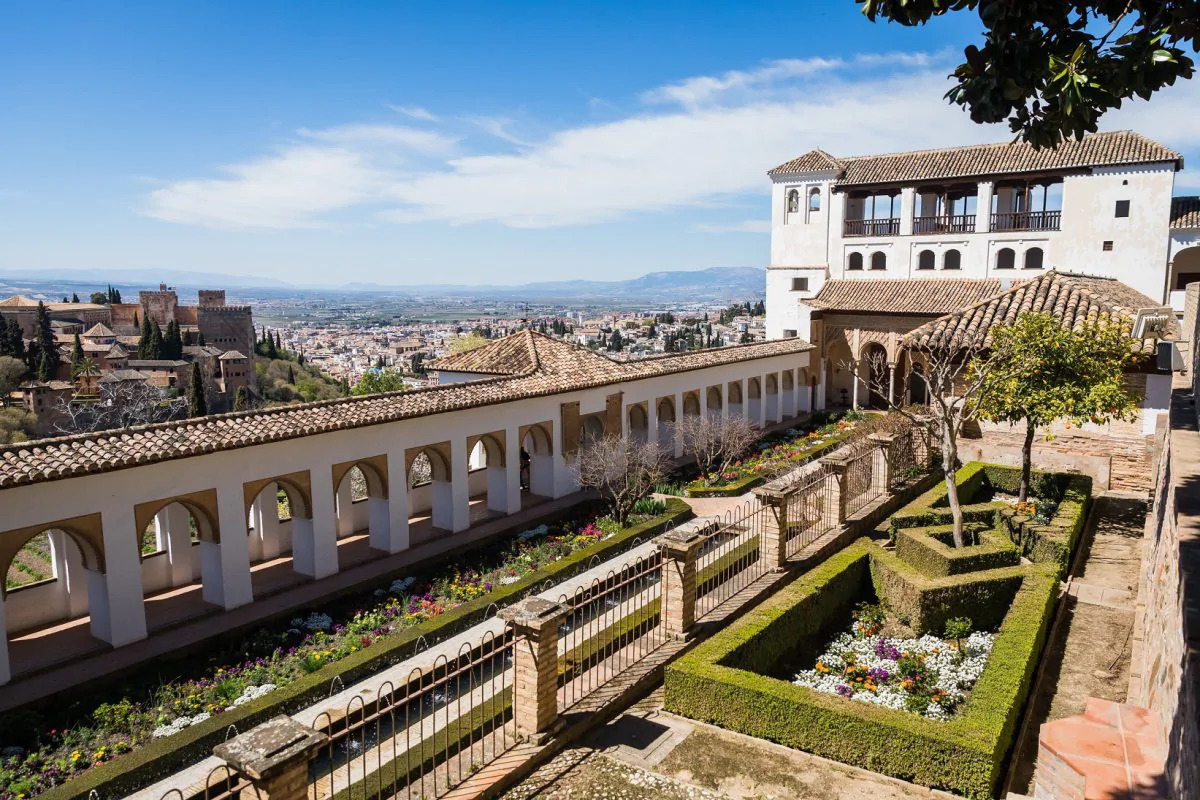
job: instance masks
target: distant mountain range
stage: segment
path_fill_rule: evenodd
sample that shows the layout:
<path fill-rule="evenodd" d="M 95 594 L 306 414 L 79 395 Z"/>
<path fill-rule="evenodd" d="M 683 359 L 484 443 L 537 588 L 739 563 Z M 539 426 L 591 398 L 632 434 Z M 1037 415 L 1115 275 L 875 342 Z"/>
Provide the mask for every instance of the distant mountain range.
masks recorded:
<path fill-rule="evenodd" d="M 274 296 L 294 292 L 298 296 L 312 291 L 380 294 L 420 297 L 452 296 L 517 300 L 592 300 L 625 301 L 668 299 L 699 302 L 708 301 L 744 300 L 762 296 L 765 288 L 765 271 L 759 267 L 733 266 L 690 271 L 667 271 L 653 272 L 634 279 L 614 281 L 577 280 L 536 282 L 518 285 L 473 285 L 453 284 L 397 285 L 357 282 L 336 286 L 311 286 L 288 283 L 277 279 L 180 270 L 116 269 L 0 270 L 0 284 L 11 287 L 80 284 L 88 291 L 102 288 L 109 282 L 122 289 L 153 288 L 160 282 L 180 288 L 264 289 Z"/>

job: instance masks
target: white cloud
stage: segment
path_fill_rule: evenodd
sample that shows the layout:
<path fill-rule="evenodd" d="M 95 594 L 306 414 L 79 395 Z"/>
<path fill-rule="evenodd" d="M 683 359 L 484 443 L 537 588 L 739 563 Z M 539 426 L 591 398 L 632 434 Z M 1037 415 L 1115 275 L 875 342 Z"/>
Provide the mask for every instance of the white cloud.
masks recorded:
<path fill-rule="evenodd" d="M 436 122 L 441 119 L 429 110 L 418 106 L 403 106 L 391 104 L 386 104 L 386 108 L 414 119 L 429 122 Z"/>
<path fill-rule="evenodd" d="M 832 70 L 844 64 L 840 59 L 811 58 L 807 59 L 786 59 L 770 61 L 755 70 L 745 71 L 729 71 L 719 76 L 698 76 L 650 90 L 641 95 L 642 102 L 649 104 L 677 104 L 687 108 L 695 108 L 722 100 L 735 91 L 744 91 L 790 79 L 809 76 L 819 72 Z"/>
<path fill-rule="evenodd" d="M 607 122 L 562 128 L 535 142 L 519 138 L 508 131 L 509 120 L 496 117 L 461 118 L 506 143 L 471 150 L 450 134 L 396 126 L 352 124 L 298 134 L 300 139 L 262 158 L 224 168 L 225 177 L 174 182 L 151 193 L 147 214 L 169 221 L 222 227 L 283 228 L 324 224 L 332 212 L 356 211 L 394 222 L 436 221 L 455 225 L 490 222 L 520 229 L 602 223 L 641 213 L 713 206 L 769 189 L 766 170 L 816 146 L 843 155 L 1009 140 L 1008 126 L 975 126 L 964 111 L 942 99 L 949 84 L 939 60 L 919 54 L 890 54 L 868 57 L 870 68 L 816 59 L 769 63 L 756 70 L 696 78 L 647 92 L 644 99 L 674 105 Z M 1105 128 L 1132 127 L 1179 149 L 1200 145 L 1191 110 L 1200 106 L 1200 82 L 1182 82 L 1150 104 L 1129 104 L 1106 121 Z M 735 221 L 725 225 L 710 221 L 707 231 L 755 230 Z"/>
<path fill-rule="evenodd" d="M 756 234 L 769 233 L 771 229 L 771 222 L 767 219 L 754 219 L 728 224 L 717 224 L 701 223 L 694 226 L 697 231 L 711 233 L 752 233 Z"/>

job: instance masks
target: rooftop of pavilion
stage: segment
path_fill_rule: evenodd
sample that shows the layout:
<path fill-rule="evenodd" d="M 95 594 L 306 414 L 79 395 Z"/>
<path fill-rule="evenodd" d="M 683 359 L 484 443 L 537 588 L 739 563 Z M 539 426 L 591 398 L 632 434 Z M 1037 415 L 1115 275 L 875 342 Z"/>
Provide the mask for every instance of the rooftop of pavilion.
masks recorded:
<path fill-rule="evenodd" d="M 31 441 L 0 447 L 0 489 L 109 471 L 232 449 L 531 398 L 602 387 L 618 383 L 763 358 L 802 353 L 813 348 L 807 341 L 793 338 L 619 362 L 581 347 L 526 330 L 479 348 L 474 360 L 482 367 L 513 370 L 499 377 L 408 391 L 336 399 L 115 430 Z"/>

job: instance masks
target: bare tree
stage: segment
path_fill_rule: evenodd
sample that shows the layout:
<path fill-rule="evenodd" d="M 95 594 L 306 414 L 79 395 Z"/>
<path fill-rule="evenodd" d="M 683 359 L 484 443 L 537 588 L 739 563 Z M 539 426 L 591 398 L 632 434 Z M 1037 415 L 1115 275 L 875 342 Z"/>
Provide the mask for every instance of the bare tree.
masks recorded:
<path fill-rule="evenodd" d="M 656 442 L 639 441 L 633 437 L 604 436 L 586 439 L 577 453 L 572 470 L 580 488 L 596 490 L 608 504 L 613 517 L 619 524 L 624 525 L 638 500 L 646 496 L 668 474 L 671 458 L 667 451 Z"/>
<path fill-rule="evenodd" d="M 187 398 L 166 396 L 160 389 L 142 381 L 120 381 L 104 384 L 98 398 L 84 400 L 66 396 L 60 397 L 51 409 L 56 433 L 67 434 L 117 429 L 183 418 L 187 414 Z"/>
<path fill-rule="evenodd" d="M 707 415 L 685 415 L 677 424 L 682 437 L 684 454 L 695 460 L 698 467 L 705 476 L 714 475 L 718 477 L 726 472 L 759 438 L 761 433 L 757 427 L 744 417 L 734 416 L 724 419 Z"/>
<path fill-rule="evenodd" d="M 953 523 L 953 539 L 956 547 L 964 546 L 963 515 L 955 479 L 958 463 L 958 442 L 964 423 L 980 419 L 983 404 L 1010 375 L 1014 365 L 1007 347 L 991 347 L 991 342 L 982 335 L 963 336 L 936 328 L 933 333 L 907 337 L 904 343 L 911 360 L 920 365 L 927 392 L 928 409 L 918 409 L 896 401 L 889 385 L 889 372 L 884 354 L 880 352 L 868 357 L 868 390 L 885 399 L 891 409 L 928 430 L 931 441 L 938 440 L 949 506 Z"/>

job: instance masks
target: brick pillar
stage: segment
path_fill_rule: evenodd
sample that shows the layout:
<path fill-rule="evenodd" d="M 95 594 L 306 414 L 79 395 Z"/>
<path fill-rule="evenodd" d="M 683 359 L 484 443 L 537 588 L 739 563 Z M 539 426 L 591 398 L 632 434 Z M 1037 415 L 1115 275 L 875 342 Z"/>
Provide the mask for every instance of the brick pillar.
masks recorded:
<path fill-rule="evenodd" d="M 687 640 L 693 632 L 696 618 L 697 590 L 697 562 L 700 549 L 705 540 L 704 529 L 711 530 L 712 522 L 702 520 L 701 524 L 687 523 L 659 537 L 659 542 L 663 549 L 662 619 L 665 633 L 672 638 Z"/>
<path fill-rule="evenodd" d="M 840 526 L 844 524 L 848 516 L 847 509 L 849 494 L 846 484 L 849 462 L 848 458 L 842 454 L 837 454 L 824 457 L 819 460 L 830 472 L 832 477 L 830 508 L 836 511 L 835 525 Z M 822 513 L 828 513 L 829 509 L 824 509 Z"/>
<path fill-rule="evenodd" d="M 282 714 L 247 732 L 214 747 L 213 753 L 242 775 L 251 780 L 261 800 L 308 800 L 308 768 L 310 762 L 322 748 L 329 745 L 329 736 Z"/>
<path fill-rule="evenodd" d="M 569 611 L 566 606 L 538 597 L 528 597 L 514 605 L 501 610 L 498 615 L 513 626 L 515 635 L 514 662 L 513 715 L 518 735 L 537 745 L 543 744 L 562 723 L 557 706 L 558 655 L 557 650 L 559 626 Z"/>
<path fill-rule="evenodd" d="M 878 444 L 881 461 L 881 468 L 879 472 L 885 493 L 890 493 L 895 477 L 893 470 L 893 451 L 896 435 L 889 433 L 876 433 L 870 435 L 869 439 Z"/>
<path fill-rule="evenodd" d="M 787 512 L 789 493 L 760 486 L 752 491 L 767 511 L 761 516 L 762 524 L 759 555 L 767 572 L 783 572 L 786 566 L 788 529 Z"/>

